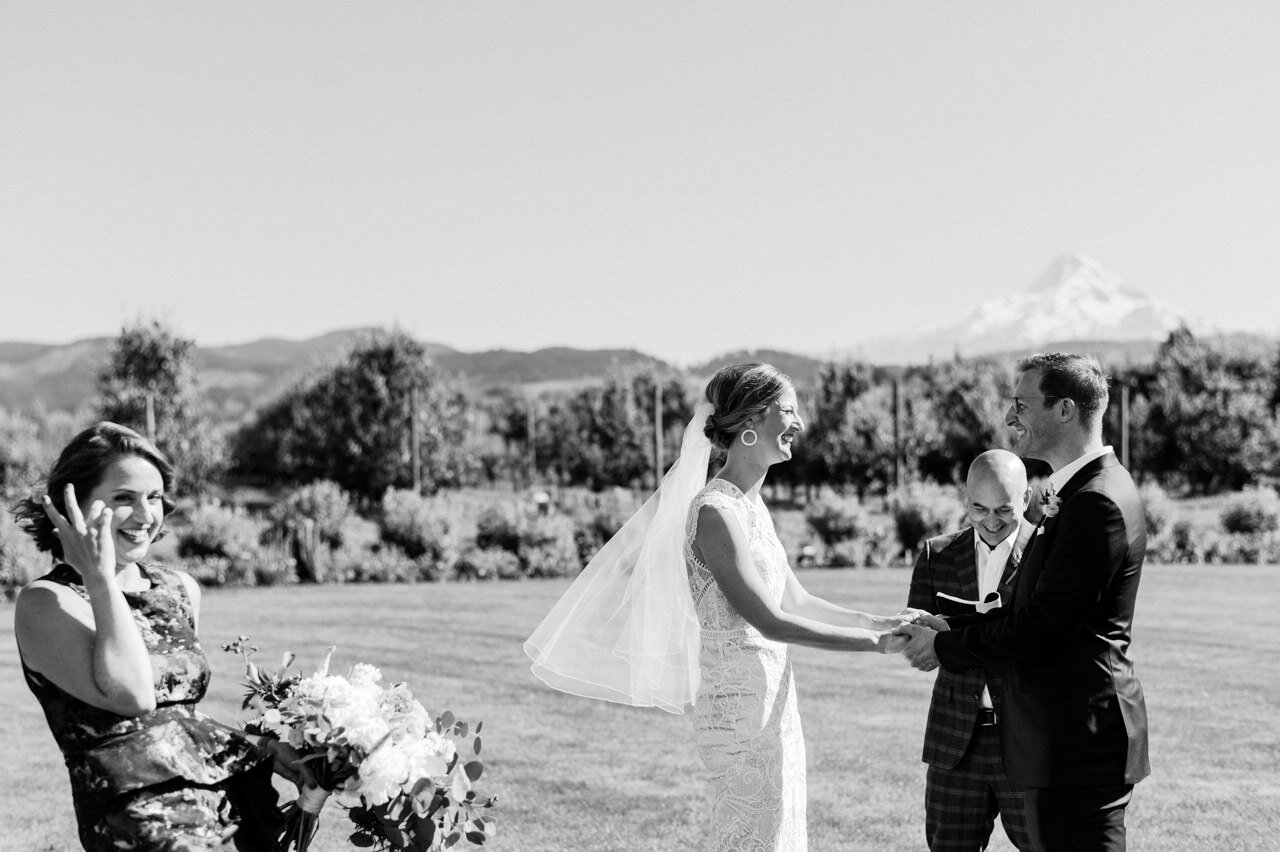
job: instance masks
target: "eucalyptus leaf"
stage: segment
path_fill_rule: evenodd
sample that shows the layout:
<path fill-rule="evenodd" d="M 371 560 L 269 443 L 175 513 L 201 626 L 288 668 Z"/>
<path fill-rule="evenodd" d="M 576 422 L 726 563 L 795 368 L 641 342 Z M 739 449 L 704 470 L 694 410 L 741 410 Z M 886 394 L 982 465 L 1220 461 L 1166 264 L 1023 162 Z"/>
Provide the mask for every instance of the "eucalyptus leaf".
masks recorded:
<path fill-rule="evenodd" d="M 474 782 L 480 778 L 483 772 L 483 764 L 477 760 L 466 763 L 463 768 L 469 780 Z"/>

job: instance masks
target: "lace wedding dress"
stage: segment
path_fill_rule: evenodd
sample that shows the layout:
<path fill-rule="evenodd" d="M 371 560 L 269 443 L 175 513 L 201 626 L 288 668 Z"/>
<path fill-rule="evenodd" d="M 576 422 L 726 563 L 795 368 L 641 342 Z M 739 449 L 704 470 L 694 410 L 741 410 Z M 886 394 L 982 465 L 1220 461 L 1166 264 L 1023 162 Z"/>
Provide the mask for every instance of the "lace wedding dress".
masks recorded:
<path fill-rule="evenodd" d="M 694 710 L 696 740 L 700 755 L 713 774 L 712 848 L 718 852 L 795 852 L 806 849 L 806 760 L 788 646 L 765 638 L 736 612 L 719 589 L 709 569 L 696 558 L 692 549 L 700 509 L 705 505 L 727 510 L 747 534 L 754 565 L 774 599 L 781 602 L 789 569 L 786 554 L 777 537 L 770 517 L 760 497 L 748 498 L 737 487 L 722 479 L 712 479 L 692 502 L 687 521 L 684 554 L 701 631 L 701 681 Z"/>

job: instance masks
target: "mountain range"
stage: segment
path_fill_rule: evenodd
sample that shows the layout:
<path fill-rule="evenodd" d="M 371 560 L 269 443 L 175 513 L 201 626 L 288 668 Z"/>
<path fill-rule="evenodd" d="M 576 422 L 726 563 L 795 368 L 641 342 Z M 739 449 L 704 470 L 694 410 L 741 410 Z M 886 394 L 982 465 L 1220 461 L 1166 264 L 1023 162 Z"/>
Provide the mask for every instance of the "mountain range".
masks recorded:
<path fill-rule="evenodd" d="M 1089 351 L 1108 363 L 1149 360 L 1168 333 L 1184 324 L 1200 334 L 1216 331 L 1127 285 L 1095 261 L 1076 255 L 1059 256 L 1028 288 L 984 302 L 958 323 L 943 325 L 916 336 L 877 341 L 833 358 L 854 357 L 880 365 L 904 365 L 938 359 L 1011 356 L 1037 350 Z M 440 369 L 480 392 L 498 386 L 522 386 L 533 391 L 571 387 L 642 369 L 681 376 L 696 388 L 721 365 L 754 359 L 772 363 L 804 385 L 811 381 L 827 358 L 775 350 L 741 350 L 683 368 L 634 349 L 585 350 L 561 346 L 528 352 L 500 349 L 468 353 L 440 344 L 425 343 L 429 355 Z M 220 420 L 236 420 L 301 379 L 333 363 L 372 330 L 357 328 L 337 331 L 300 341 L 270 338 L 237 345 L 198 347 L 195 356 L 202 394 Z M 0 409 L 28 412 L 36 410 L 75 410 L 93 399 L 97 374 L 108 361 L 112 338 L 95 338 L 64 344 L 0 342 Z M 1253 345 L 1274 347 L 1274 341 L 1258 337 Z"/>

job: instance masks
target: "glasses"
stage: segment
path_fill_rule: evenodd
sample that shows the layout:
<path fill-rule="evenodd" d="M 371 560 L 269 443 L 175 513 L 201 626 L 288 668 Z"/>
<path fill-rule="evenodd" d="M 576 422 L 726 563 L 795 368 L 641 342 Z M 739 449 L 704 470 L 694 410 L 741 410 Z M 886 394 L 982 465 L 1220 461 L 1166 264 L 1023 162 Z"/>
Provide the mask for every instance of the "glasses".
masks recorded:
<path fill-rule="evenodd" d="M 1052 396 L 1007 396 L 1006 398 L 1013 407 L 1020 408 L 1026 400 L 1044 400 L 1048 401 L 1061 399 L 1064 397 Z"/>

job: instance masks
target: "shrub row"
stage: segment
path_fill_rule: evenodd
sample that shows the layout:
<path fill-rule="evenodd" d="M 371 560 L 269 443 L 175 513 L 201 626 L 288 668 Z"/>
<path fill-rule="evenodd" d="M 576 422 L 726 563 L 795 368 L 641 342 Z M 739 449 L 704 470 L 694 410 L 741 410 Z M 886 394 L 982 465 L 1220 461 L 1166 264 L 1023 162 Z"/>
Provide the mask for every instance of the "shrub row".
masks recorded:
<path fill-rule="evenodd" d="M 597 494 L 579 489 L 564 490 L 553 503 L 547 495 L 524 496 L 448 492 L 427 498 L 412 491 L 388 490 L 367 517 L 357 512 L 351 498 L 333 482 L 317 482 L 292 491 L 267 513 L 259 515 L 215 503 L 195 505 L 169 521 L 175 533 L 158 547 L 157 557 L 179 563 L 205 585 L 270 585 L 295 582 L 408 582 L 453 579 L 481 580 L 574 576 L 639 507 L 641 498 L 623 489 Z M 793 564 L 870 567 L 909 564 L 926 538 L 964 525 L 964 509 L 957 489 L 925 484 L 899 489 L 874 510 L 853 498 L 823 492 L 800 511 L 774 510 L 775 525 Z M 1218 514 L 1219 530 L 1176 517 L 1175 505 L 1158 486 L 1143 486 L 1150 558 L 1155 561 L 1191 563 L 1280 562 L 1280 497 L 1271 489 L 1252 489 L 1229 497 Z M 10 592 L 40 573 L 48 560 L 14 524 L 0 524 L 0 587 Z"/>
<path fill-rule="evenodd" d="M 570 576 L 579 572 L 585 560 L 620 524 L 629 503 L 617 495 L 577 497 L 558 506 L 510 497 L 475 508 L 449 494 L 427 497 L 412 491 L 389 489 L 367 518 L 358 514 L 349 496 L 333 483 L 319 482 L 294 491 L 263 517 L 216 503 L 197 505 L 175 521 L 176 561 L 206 585 L 265 585 L 294 582 L 394 582 Z"/>

